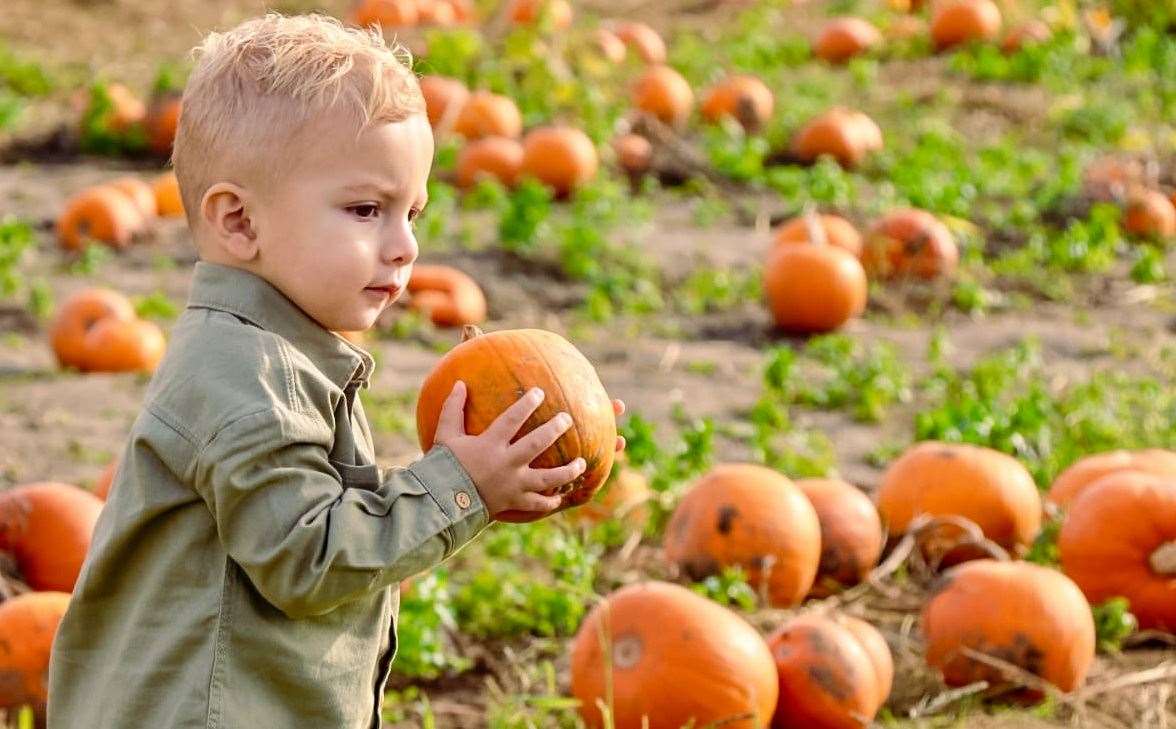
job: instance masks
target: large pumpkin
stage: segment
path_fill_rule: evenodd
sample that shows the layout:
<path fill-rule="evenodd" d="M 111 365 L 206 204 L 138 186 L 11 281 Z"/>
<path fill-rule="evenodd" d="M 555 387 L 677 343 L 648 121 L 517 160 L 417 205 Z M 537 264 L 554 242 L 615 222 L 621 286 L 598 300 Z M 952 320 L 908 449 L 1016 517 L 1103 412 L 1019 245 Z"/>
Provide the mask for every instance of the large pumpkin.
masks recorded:
<path fill-rule="evenodd" d="M 1040 528 L 1042 507 L 1039 493 L 1030 474 L 1022 464 L 1012 457 L 989 448 L 972 445 L 925 441 L 912 446 L 888 467 L 875 497 L 880 515 L 891 534 L 902 534 L 919 515 L 940 516 L 961 516 L 974 522 L 988 539 L 1013 552 L 1022 550 L 1032 543 Z M 926 550 L 950 563 L 964 557 L 952 544 L 959 535 L 942 529 L 923 544 Z"/>
<path fill-rule="evenodd" d="M 122 321 L 130 321 L 136 318 L 135 310 L 129 299 L 114 290 L 102 288 L 90 288 L 81 290 L 71 295 L 60 305 L 50 326 L 50 343 L 61 365 L 85 369 L 89 359 L 89 351 L 86 339 L 90 331 L 99 321 L 110 318 Z"/>
<path fill-rule="evenodd" d="M 23 579 L 32 589 L 71 592 L 81 569 L 103 501 L 92 493 L 70 485 L 52 482 L 40 482 L 18 486 L 0 493 L 0 551 L 9 552 L 14 558 Z"/>
<path fill-rule="evenodd" d="M 960 686 L 981 680 L 1000 685 L 1008 679 L 998 670 L 965 654 L 965 648 L 1014 664 L 1068 692 L 1081 685 L 1095 656 L 1095 630 L 1091 610 L 1079 588 L 1062 573 L 1032 563 L 976 560 L 949 570 L 923 609 L 922 622 L 928 664 L 940 670 L 948 686 Z"/>
<path fill-rule="evenodd" d="M 574 425 L 530 464 L 536 468 L 554 468 L 582 456 L 588 466 L 583 474 L 563 489 L 561 510 L 588 502 L 610 473 L 616 445 L 616 422 L 612 404 L 591 363 L 569 342 L 553 332 L 534 329 L 516 329 L 473 335 L 445 355 L 426 378 L 419 396 L 416 414 L 421 448 L 427 452 L 433 445 L 441 407 L 458 379 L 466 383 L 468 396 L 465 406 L 465 429 L 468 434 L 478 435 L 532 387 L 540 387 L 546 394 L 544 401 L 519 431 L 519 437 L 564 411 L 572 417 Z M 512 511 L 497 516 L 501 521 L 525 521 L 546 515 Z"/>
<path fill-rule="evenodd" d="M 822 597 L 862 581 L 877 563 L 884 545 L 884 540 L 880 518 L 876 508 L 868 496 L 858 488 L 841 479 L 800 479 L 795 483 L 805 494 L 813 505 L 820 523 L 822 548 L 818 573 L 812 591 L 813 596 Z"/>
<path fill-rule="evenodd" d="M 773 729 L 862 729 L 870 723 L 889 695 L 893 678 L 893 660 L 885 640 L 874 627 L 858 619 L 842 615 L 825 616 L 809 614 L 792 619 L 767 638 L 779 675 L 779 698 L 772 723 Z"/>
<path fill-rule="evenodd" d="M 694 93 L 685 78 L 671 67 L 664 65 L 654 65 L 647 69 L 634 83 L 631 90 L 633 104 L 639 109 L 656 117 L 664 123 L 670 125 L 681 125 L 689 117 L 694 101 Z"/>
<path fill-rule="evenodd" d="M 1080 458 L 1059 474 L 1052 483 L 1048 495 L 1048 500 L 1061 507 L 1065 507 L 1089 485 L 1112 473 L 1128 470 L 1176 478 L 1176 451 L 1154 448 L 1131 451 L 1119 450 L 1095 454 Z"/>
<path fill-rule="evenodd" d="M 47 703 L 49 666 L 52 644 L 59 624 L 68 607 L 70 594 L 58 591 L 45 591 L 22 594 L 0 603 L 0 709 L 14 710 L 24 706 L 31 706 L 36 717 L 43 720 Z"/>
<path fill-rule="evenodd" d="M 415 309 L 427 313 L 434 325 L 446 327 L 480 324 L 486 317 L 487 304 L 483 292 L 475 280 L 458 269 L 442 265 L 418 264 L 414 268 L 407 287 L 411 297 L 410 305 Z"/>
<path fill-rule="evenodd" d="M 551 188 L 558 197 L 563 197 L 594 178 L 598 169 L 599 161 L 595 145 L 585 133 L 573 127 L 554 125 L 533 129 L 524 138 L 521 174 L 535 178 Z"/>
<path fill-rule="evenodd" d="M 1090 602 L 1096 604 L 1117 596 L 1126 597 L 1141 627 L 1176 632 L 1176 477 L 1163 477 L 1132 471 L 1121 471 L 1103 477 L 1081 492 L 1071 503 L 1060 533 L 1058 543 L 1062 569 L 1082 590 Z"/>
<path fill-rule="evenodd" d="M 777 704 L 778 687 L 775 667 L 768 646 L 758 632 L 733 612 L 678 585 L 655 581 L 628 586 L 613 592 L 591 610 L 571 644 L 571 692 L 580 702 L 579 712 L 591 729 L 607 726 L 596 703 L 600 701 L 611 708 L 612 720 L 608 725 L 617 729 L 680 729 L 684 724 L 698 727 L 720 725 L 727 729 L 757 729 L 767 725 Z"/>
<path fill-rule="evenodd" d="M 866 310 L 868 283 L 865 271 L 857 257 L 841 248 L 828 245 L 823 242 L 778 246 L 769 255 L 764 268 L 763 286 L 768 306 L 777 327 L 789 332 L 818 333 L 834 330 Z"/>
<path fill-rule="evenodd" d="M 958 265 L 958 249 L 950 232 L 935 216 L 924 210 L 906 208 L 891 211 L 875 222 L 868 233 L 862 255 L 862 263 L 871 275 L 886 278 L 908 276 L 929 279 L 952 274 Z"/>
<path fill-rule="evenodd" d="M 664 544 L 666 558 L 695 580 L 720 572 L 725 566 L 742 566 L 750 585 L 765 588 L 771 605 L 787 606 L 799 603 L 811 589 L 820 560 L 820 526 L 816 512 L 804 493 L 782 474 L 762 466 L 750 464 L 723 464 L 712 469 L 693 485 L 676 508 L 666 528 Z"/>

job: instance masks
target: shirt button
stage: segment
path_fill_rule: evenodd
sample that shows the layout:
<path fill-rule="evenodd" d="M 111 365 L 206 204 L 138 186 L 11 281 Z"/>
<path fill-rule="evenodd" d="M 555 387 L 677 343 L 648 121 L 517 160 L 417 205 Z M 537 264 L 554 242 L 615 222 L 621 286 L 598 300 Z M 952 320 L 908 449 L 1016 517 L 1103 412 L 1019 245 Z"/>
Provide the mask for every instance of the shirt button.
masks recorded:
<path fill-rule="evenodd" d="M 471 503 L 471 499 L 467 492 L 461 491 L 456 493 L 455 498 L 457 505 L 462 509 L 466 509 L 470 507 Z"/>

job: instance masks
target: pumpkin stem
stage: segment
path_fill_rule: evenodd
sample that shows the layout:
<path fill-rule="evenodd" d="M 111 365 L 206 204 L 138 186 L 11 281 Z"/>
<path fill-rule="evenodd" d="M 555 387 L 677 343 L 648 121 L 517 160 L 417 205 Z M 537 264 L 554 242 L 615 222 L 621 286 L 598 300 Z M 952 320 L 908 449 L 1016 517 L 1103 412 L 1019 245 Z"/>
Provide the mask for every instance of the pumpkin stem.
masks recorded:
<path fill-rule="evenodd" d="M 1149 561 L 1152 570 L 1156 573 L 1162 575 L 1176 576 L 1176 540 L 1169 541 L 1159 546 L 1150 556 Z"/>
<path fill-rule="evenodd" d="M 462 328 L 461 341 L 464 342 L 479 336 L 482 336 L 484 333 L 477 325 L 464 325 Z"/>
<path fill-rule="evenodd" d="M 803 217 L 806 227 L 810 244 L 824 246 L 828 244 L 828 240 L 823 225 L 814 205 L 810 202 L 805 205 L 803 213 Z"/>

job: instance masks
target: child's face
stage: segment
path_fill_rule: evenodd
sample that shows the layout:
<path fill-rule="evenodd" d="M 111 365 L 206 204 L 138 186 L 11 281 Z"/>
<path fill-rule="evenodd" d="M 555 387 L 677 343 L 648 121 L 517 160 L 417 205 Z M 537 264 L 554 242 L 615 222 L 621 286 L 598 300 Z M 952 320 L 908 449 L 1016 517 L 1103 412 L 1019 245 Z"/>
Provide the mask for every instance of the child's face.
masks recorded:
<path fill-rule="evenodd" d="M 300 156 L 290 172 L 265 193 L 257 214 L 260 233 L 260 273 L 323 327 L 333 330 L 364 330 L 371 327 L 380 313 L 396 299 L 406 287 L 418 250 L 412 222 L 427 201 L 426 185 L 434 152 L 432 132 L 424 114 L 415 114 L 401 122 L 374 122 L 357 137 L 344 119 L 322 118 L 310 143 L 288 153 Z"/>

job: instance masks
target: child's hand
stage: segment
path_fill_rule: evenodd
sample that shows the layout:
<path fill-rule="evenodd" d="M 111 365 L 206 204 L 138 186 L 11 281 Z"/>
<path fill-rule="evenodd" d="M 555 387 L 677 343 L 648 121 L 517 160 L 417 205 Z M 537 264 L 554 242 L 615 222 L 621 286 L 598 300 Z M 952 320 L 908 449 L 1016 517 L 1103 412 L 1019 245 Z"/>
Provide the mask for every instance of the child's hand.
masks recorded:
<path fill-rule="evenodd" d="M 502 512 L 512 510 L 547 513 L 561 506 L 560 495 L 546 496 L 540 492 L 570 483 L 586 470 L 586 463 L 582 457 L 560 467 L 548 469 L 534 469 L 529 466 L 532 460 L 557 441 L 573 425 L 570 415 L 562 412 L 511 444 L 519 429 L 544 400 L 544 392 L 538 388 L 533 388 L 495 419 L 482 434 L 475 436 L 466 434 L 464 428 L 464 406 L 467 392 L 464 382 L 458 381 L 443 405 L 438 422 L 435 441 L 448 447 L 469 474 L 489 512 L 491 518 Z M 618 446 L 623 447 L 623 439 L 618 436 Z"/>
<path fill-rule="evenodd" d="M 626 407 L 624 402 L 618 399 L 613 399 L 612 404 L 616 418 L 624 414 Z M 625 437 L 618 435 L 616 439 L 616 443 L 615 450 L 619 453 L 623 451 L 626 445 Z"/>

